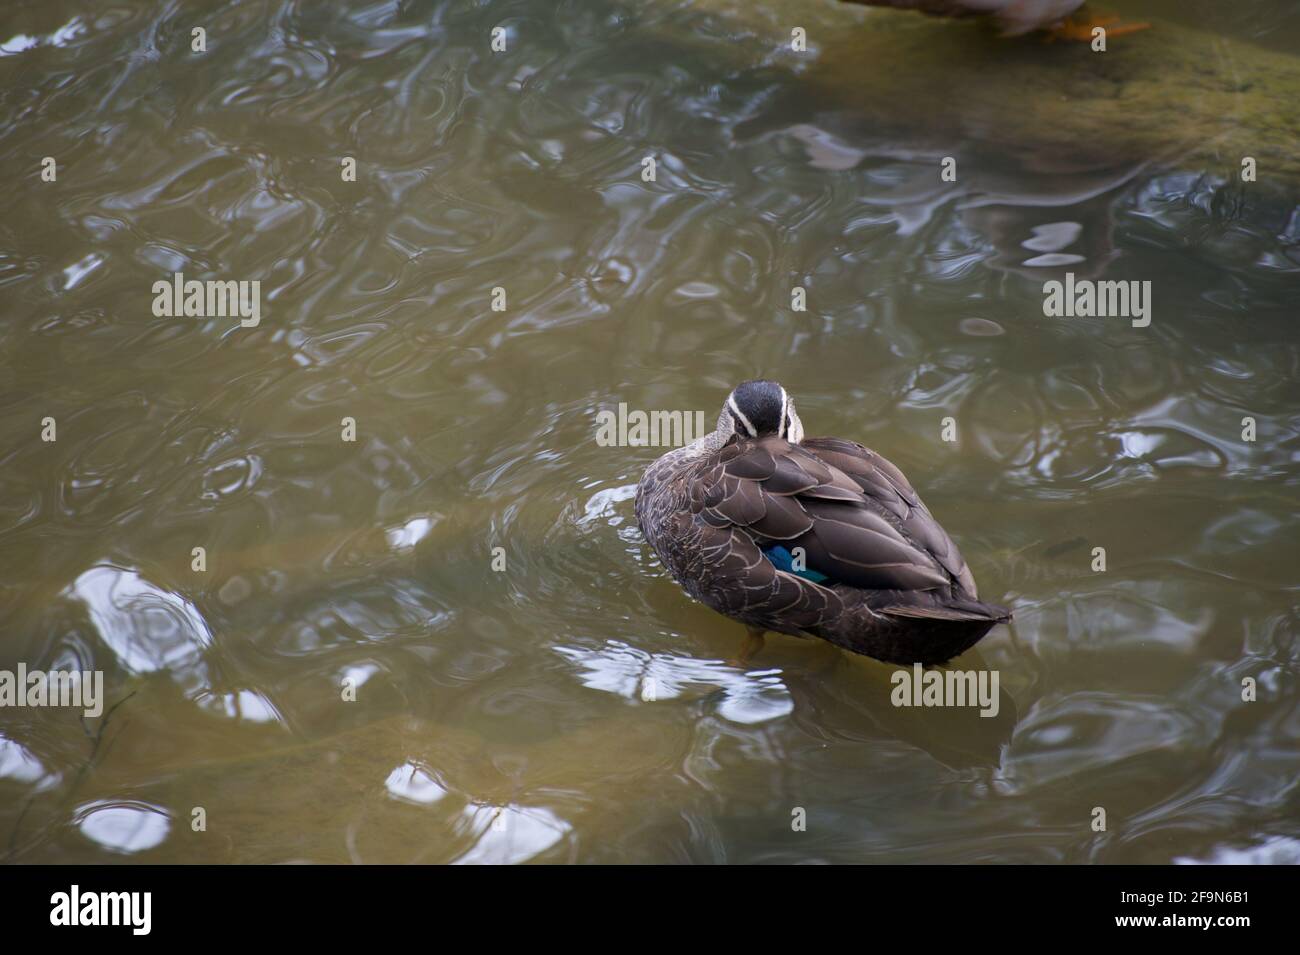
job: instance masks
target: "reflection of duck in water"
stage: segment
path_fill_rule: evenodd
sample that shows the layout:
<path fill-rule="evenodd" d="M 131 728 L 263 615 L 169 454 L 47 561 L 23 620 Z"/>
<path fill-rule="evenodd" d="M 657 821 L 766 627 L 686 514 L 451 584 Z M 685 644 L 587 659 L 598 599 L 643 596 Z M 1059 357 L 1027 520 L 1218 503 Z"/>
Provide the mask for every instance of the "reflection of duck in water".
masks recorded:
<path fill-rule="evenodd" d="M 819 637 L 846 649 L 892 663 L 941 663 L 969 649 L 997 623 L 1011 620 L 1008 609 L 979 602 L 972 574 L 952 541 L 895 465 L 857 443 L 834 438 L 806 438 L 791 398 L 778 383 L 759 379 L 736 386 L 724 405 L 715 431 L 690 445 L 670 451 L 649 467 L 637 488 L 636 513 L 640 528 L 672 575 L 693 598 L 750 627 L 749 652 L 758 647 L 765 631 Z"/>
<path fill-rule="evenodd" d="M 1119 24 L 1116 17 L 1073 20 L 1071 16 L 1085 0 L 847 0 L 862 5 L 916 10 L 935 16 L 955 17 L 987 14 L 996 20 L 1006 35 L 1018 35 L 1037 30 L 1047 30 L 1051 36 L 1063 39 L 1091 41 L 1093 27 L 1104 27 L 1110 37 L 1140 30 L 1150 26 L 1145 23 Z"/>

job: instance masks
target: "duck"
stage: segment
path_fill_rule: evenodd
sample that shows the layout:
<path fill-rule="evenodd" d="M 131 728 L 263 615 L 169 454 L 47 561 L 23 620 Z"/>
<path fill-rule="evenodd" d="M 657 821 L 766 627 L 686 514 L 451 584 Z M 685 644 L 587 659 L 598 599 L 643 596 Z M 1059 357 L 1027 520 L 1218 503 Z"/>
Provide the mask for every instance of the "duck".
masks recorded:
<path fill-rule="evenodd" d="M 1149 28 L 1149 23 L 1119 23 L 1117 17 L 1085 16 L 1077 20 L 1073 16 L 1086 0 L 847 0 L 858 5 L 914 10 L 934 16 L 949 17 L 987 15 L 997 22 L 1004 36 L 1017 36 L 1035 31 L 1046 31 L 1051 38 L 1089 42 L 1095 27 L 1103 27 L 1111 37 Z"/>
<path fill-rule="evenodd" d="M 753 379 L 736 384 L 724 402 L 713 431 L 686 445 L 668 451 L 648 466 L 637 486 L 634 509 L 641 532 L 667 571 L 688 596 L 747 627 L 739 663 L 745 663 L 762 648 L 766 632 L 821 639 L 845 650 L 891 664 L 931 666 L 945 663 L 975 645 L 995 625 L 1012 621 L 1011 610 L 980 601 L 972 573 L 954 543 L 895 464 L 857 442 L 833 437 L 806 437 L 792 397 L 775 379 Z"/>

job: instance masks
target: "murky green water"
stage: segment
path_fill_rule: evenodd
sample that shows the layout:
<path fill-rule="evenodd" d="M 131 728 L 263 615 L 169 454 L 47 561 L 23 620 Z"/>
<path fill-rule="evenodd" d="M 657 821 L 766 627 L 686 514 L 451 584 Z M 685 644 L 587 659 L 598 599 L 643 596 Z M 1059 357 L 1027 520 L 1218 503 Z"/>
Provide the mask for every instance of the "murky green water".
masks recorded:
<path fill-rule="evenodd" d="M 1119 156 L 1109 165 L 999 150 L 1001 112 L 974 116 L 962 130 L 928 127 L 924 103 L 902 104 L 888 134 L 853 108 L 853 84 L 776 53 L 777 0 L 737 18 L 670 3 L 374 3 L 346 12 L 315 3 L 81 5 L 53 0 L 0 13 L 0 158 L 8 184 L 0 206 L 0 668 L 102 669 L 112 718 L 81 722 L 73 709 L 0 708 L 0 857 L 12 861 L 945 861 L 1300 861 L 1296 507 L 1300 452 L 1300 227 L 1294 182 L 1233 183 L 1197 158 Z M 604 408 L 715 410 L 738 379 L 776 375 L 796 396 L 808 432 L 861 439 L 900 464 L 963 550 L 985 597 L 1017 613 L 955 665 L 1000 673 L 1000 713 L 891 707 L 890 668 L 811 641 L 775 637 L 746 671 L 733 665 L 742 629 L 687 600 L 653 561 L 632 520 L 632 487 L 657 449 L 599 447 L 594 414 Z M 1207 17 L 1206 56 L 1284 57 L 1300 35 L 1288 4 L 1259 2 L 1228 21 L 1202 4 L 1156 7 L 1191 28 Z M 1043 317 L 1043 283 L 1068 268 L 1079 276 L 1152 282 L 1152 320 Z M 261 281 L 261 320 L 154 316 L 152 284 L 179 271 L 189 278 Z M 1079 51 L 1020 44 L 1048 70 L 1077 70 Z M 958 155 L 959 182 L 939 181 L 938 157 Z M 1006 43 L 965 24 L 970 47 Z M 190 53 L 192 27 L 206 27 L 208 52 Z M 506 27 L 507 53 L 489 51 L 495 26 Z M 794 285 L 807 288 L 807 311 L 790 308 Z M 56 158 L 57 180 L 41 181 L 42 157 Z M 1161 42 L 1161 23 L 1131 44 Z"/>

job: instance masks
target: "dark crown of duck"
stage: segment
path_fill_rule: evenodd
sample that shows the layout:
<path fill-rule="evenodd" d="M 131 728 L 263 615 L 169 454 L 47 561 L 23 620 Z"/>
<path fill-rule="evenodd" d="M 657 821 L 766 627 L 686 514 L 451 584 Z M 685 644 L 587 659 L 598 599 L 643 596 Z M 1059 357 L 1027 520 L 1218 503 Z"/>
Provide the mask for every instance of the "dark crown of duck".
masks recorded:
<path fill-rule="evenodd" d="M 794 411 L 793 403 L 784 388 L 777 382 L 764 379 L 755 379 L 740 383 L 728 397 L 722 414 L 731 416 L 733 431 L 753 437 L 773 434 L 797 443 L 802 439 L 802 428 Z"/>

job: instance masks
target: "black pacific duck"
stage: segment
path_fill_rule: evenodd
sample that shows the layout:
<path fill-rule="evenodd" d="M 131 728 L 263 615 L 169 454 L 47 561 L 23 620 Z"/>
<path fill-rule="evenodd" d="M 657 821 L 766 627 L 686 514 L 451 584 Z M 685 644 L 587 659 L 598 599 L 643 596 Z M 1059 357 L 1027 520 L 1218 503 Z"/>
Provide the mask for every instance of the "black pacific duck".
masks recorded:
<path fill-rule="evenodd" d="M 892 663 L 940 664 L 973 646 L 993 625 L 1012 619 L 1008 609 L 980 602 L 971 573 L 948 534 L 940 527 L 901 472 L 887 460 L 855 442 L 834 438 L 806 438 L 793 402 L 778 382 L 756 379 L 739 384 L 726 399 L 714 432 L 662 456 L 648 468 L 637 488 L 635 511 L 641 530 L 671 574 L 690 596 L 750 628 L 744 658 L 758 648 L 764 631 L 821 638 L 846 649 Z"/>

